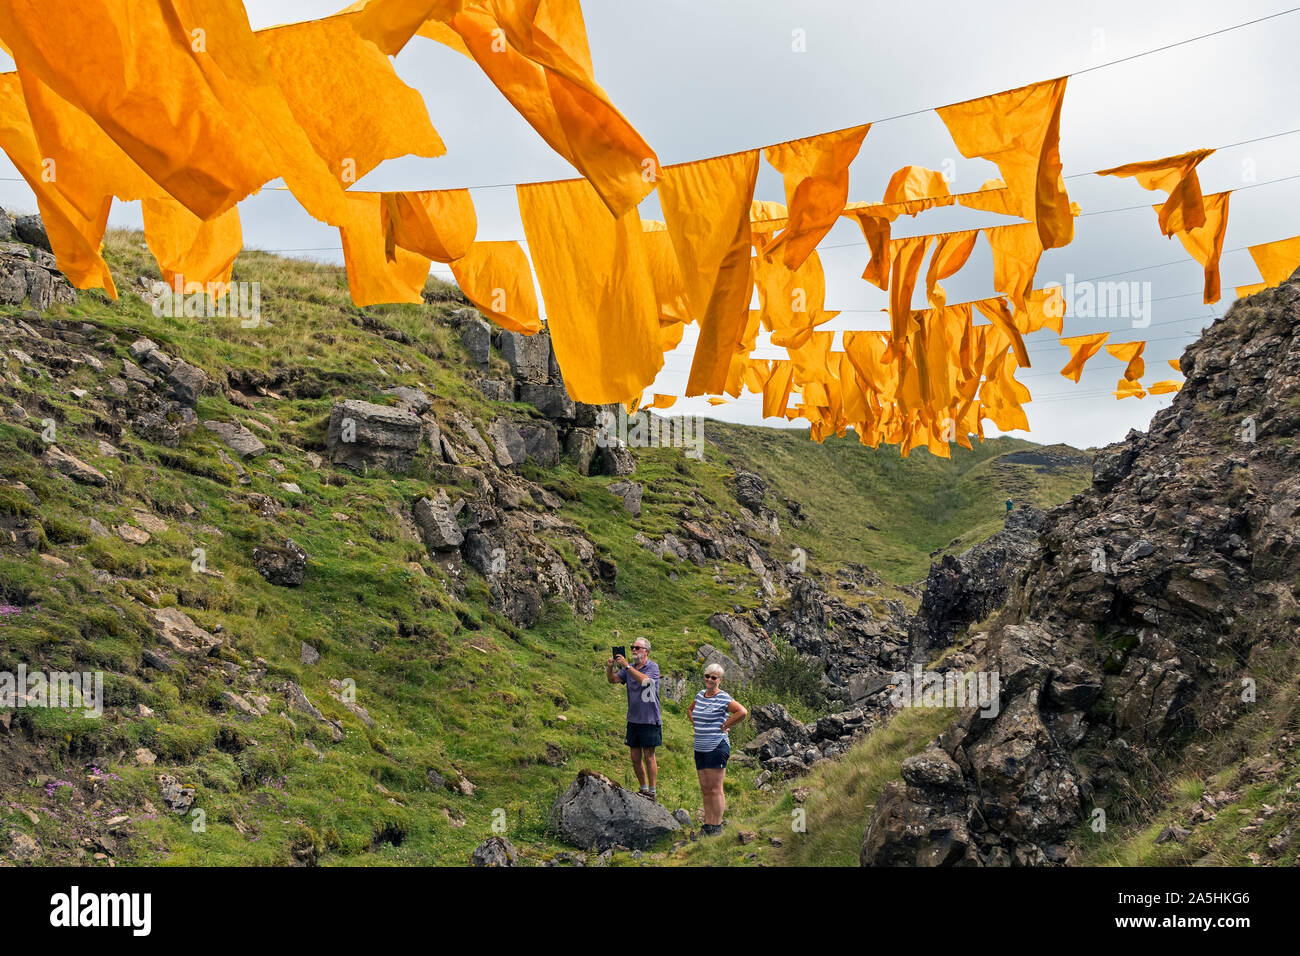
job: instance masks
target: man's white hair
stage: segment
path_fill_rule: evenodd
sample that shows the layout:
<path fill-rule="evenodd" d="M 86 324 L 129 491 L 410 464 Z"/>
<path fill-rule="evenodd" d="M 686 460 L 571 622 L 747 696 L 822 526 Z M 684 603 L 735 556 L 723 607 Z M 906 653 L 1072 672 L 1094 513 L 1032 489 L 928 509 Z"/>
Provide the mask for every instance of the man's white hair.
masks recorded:
<path fill-rule="evenodd" d="M 651 649 L 651 643 L 649 639 L 645 638 L 640 638 L 639 642 L 644 645 L 644 648 L 648 653 Z"/>
<path fill-rule="evenodd" d="M 725 671 L 722 665 L 715 662 L 705 666 L 703 673 L 706 675 L 715 675 L 720 678 L 725 676 Z"/>

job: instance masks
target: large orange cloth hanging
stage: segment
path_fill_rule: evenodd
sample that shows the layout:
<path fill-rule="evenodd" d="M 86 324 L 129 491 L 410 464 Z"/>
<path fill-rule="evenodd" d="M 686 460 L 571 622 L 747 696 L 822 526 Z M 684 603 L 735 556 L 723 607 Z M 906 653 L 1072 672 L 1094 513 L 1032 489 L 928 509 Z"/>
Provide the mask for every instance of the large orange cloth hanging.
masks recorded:
<path fill-rule="evenodd" d="M 1165 191 L 1169 198 L 1159 209 L 1159 224 L 1162 232 L 1167 238 L 1176 232 L 1201 226 L 1206 222 L 1201 189 L 1196 169 L 1200 162 L 1216 150 L 1201 149 L 1162 159 L 1127 164 L 1097 172 L 1099 176 L 1133 177 L 1143 189 Z"/>
<path fill-rule="evenodd" d="M 37 143 L 16 73 L 0 74 L 0 145 L 33 191 L 59 268 L 74 286 L 83 289 L 101 287 L 115 300 L 117 293 L 110 271 L 102 256 L 100 249 L 112 201 L 111 196 L 105 195 L 93 216 L 86 217 L 44 177 L 43 155 Z"/>
<path fill-rule="evenodd" d="M 399 247 L 390 261 L 385 252 L 385 233 L 382 218 L 383 196 L 378 193 L 349 194 L 347 204 L 349 217 L 340 230 L 350 292 L 354 304 L 361 306 L 391 303 L 417 303 L 422 301 L 422 291 L 427 281 L 431 264 L 429 259 Z"/>
<path fill-rule="evenodd" d="M 476 236 L 477 228 L 476 212 L 468 189 L 392 192 L 383 193 L 382 218 L 387 254 L 391 259 L 397 246 L 439 262 L 449 263 L 468 254 Z"/>
<path fill-rule="evenodd" d="M 752 261 L 754 279 L 758 289 L 760 321 L 772 334 L 772 345 L 797 349 L 805 344 L 815 327 L 833 318 L 835 314 L 824 311 L 825 279 L 820 257 L 814 251 L 797 270 L 789 270 L 781 261 L 768 261 L 759 246 L 759 253 Z"/>
<path fill-rule="evenodd" d="M 1040 240 L 1041 232 L 1033 222 L 1001 226 L 997 226 L 984 229 L 993 253 L 994 273 L 994 289 L 1008 297 L 1018 313 L 1027 309 L 1026 300 L 1032 290 L 1034 278 L 1044 248 Z"/>
<path fill-rule="evenodd" d="M 658 301 L 662 352 L 670 352 L 679 345 L 684 335 L 685 324 L 693 320 L 684 282 L 671 238 L 664 223 L 651 220 L 642 220 L 643 243 Z"/>
<path fill-rule="evenodd" d="M 165 199 L 145 199 L 142 203 L 143 225 L 147 245 L 159 264 L 165 282 L 170 286 L 184 291 L 194 283 L 204 287 L 215 298 L 220 298 L 221 286 L 228 286 L 231 280 L 233 265 L 243 245 L 242 232 L 238 209 L 231 209 L 212 220 L 202 221 L 177 201 L 169 197 Z"/>
<path fill-rule="evenodd" d="M 1205 222 L 1203 226 L 1175 233 L 1182 245 L 1203 266 L 1205 278 L 1203 298 L 1204 305 L 1217 302 L 1220 297 L 1220 280 L 1219 263 L 1227 227 L 1230 191 L 1204 196 Z"/>
<path fill-rule="evenodd" d="M 332 17 L 263 30 L 255 34 L 266 50 L 268 63 L 292 111 L 316 151 L 345 190 L 385 160 L 405 155 L 433 158 L 446 154 L 446 147 L 431 124 L 422 96 L 399 79 L 389 58 L 375 44 L 358 35 L 351 22 L 359 14 Z"/>
<path fill-rule="evenodd" d="M 1108 331 L 1101 333 L 1063 338 L 1059 340 L 1061 344 L 1069 349 L 1071 357 L 1066 366 L 1062 368 L 1061 373 L 1064 377 L 1071 378 L 1074 382 L 1078 383 L 1081 377 L 1084 366 L 1089 359 L 1099 352 L 1109 335 Z"/>
<path fill-rule="evenodd" d="M 961 153 L 968 158 L 981 157 L 995 162 L 1015 203 L 1016 213 L 1036 223 L 1042 249 L 1064 247 L 1073 238 L 1073 217 L 1063 179 L 1059 148 L 1059 125 L 1067 78 L 1063 77 L 936 109 Z"/>
<path fill-rule="evenodd" d="M 920 266 L 924 258 L 932 236 L 923 235 L 896 240 L 890 242 L 891 267 L 889 309 L 892 336 L 891 355 L 896 359 L 901 356 L 902 343 L 910 336 L 912 311 L 912 297 L 919 274 Z"/>
<path fill-rule="evenodd" d="M 832 227 L 846 205 L 848 194 L 848 170 L 870 128 L 868 124 L 767 147 L 764 151 L 765 158 L 783 175 L 787 205 L 789 209 L 789 227 L 778 236 L 765 254 L 770 257 L 781 251 L 784 264 L 790 269 L 798 268 Z"/>
<path fill-rule="evenodd" d="M 1106 349 L 1109 354 L 1119 360 L 1127 363 L 1123 376 L 1128 381 L 1138 381 L 1145 373 L 1145 364 L 1142 355 L 1145 345 L 1145 341 L 1132 342 L 1106 345 Z"/>
<path fill-rule="evenodd" d="M 654 188 L 659 171 L 657 156 L 595 80 L 580 0 L 372 0 L 367 4 L 354 4 L 348 10 L 366 8 L 357 29 L 387 47 L 384 52 L 395 53 L 405 44 L 411 30 L 470 56 L 529 124 L 591 183 L 609 210 L 617 216 L 629 210 Z"/>
<path fill-rule="evenodd" d="M 517 186 L 520 214 L 545 304 L 552 344 L 571 398 L 591 404 L 620 403 L 641 395 L 654 380 L 663 364 L 658 301 L 642 240 L 642 227 L 635 207 L 616 219 L 606 208 L 592 185 L 583 180 Z M 720 370 L 724 379 L 728 365 Z"/>
<path fill-rule="evenodd" d="M 1300 235 L 1292 238 L 1247 247 L 1260 272 L 1266 287 L 1280 284 L 1288 280 L 1300 265 Z"/>
<path fill-rule="evenodd" d="M 542 329 L 531 268 L 528 259 L 519 243 L 515 241 L 475 241 L 465 256 L 449 263 L 458 285 L 467 298 L 486 316 L 502 328 L 527 335 L 533 334 Z"/>
<path fill-rule="evenodd" d="M 270 180 L 281 176 L 311 215 L 336 225 L 348 218 L 342 190 L 293 115 L 238 0 L 9 0 L 0 6 L 0 34 L 22 72 L 29 71 L 74 106 L 87 112 L 145 173 L 202 219 L 214 218 Z M 179 135 L 176 117 L 186 118 Z"/>
<path fill-rule="evenodd" d="M 701 330 L 685 392 L 686 397 L 723 391 L 733 356 L 740 345 L 748 316 L 752 285 L 750 259 L 751 236 L 750 209 L 758 167 L 757 150 L 697 162 L 664 167 L 660 181 L 659 198 L 691 308 Z"/>
<path fill-rule="evenodd" d="M 93 220 L 108 196 L 131 201 L 167 197 L 168 193 L 123 152 L 91 117 L 60 96 L 29 69 L 18 72 L 31 123 L 42 157 L 42 177 L 74 206 L 82 217 Z"/>

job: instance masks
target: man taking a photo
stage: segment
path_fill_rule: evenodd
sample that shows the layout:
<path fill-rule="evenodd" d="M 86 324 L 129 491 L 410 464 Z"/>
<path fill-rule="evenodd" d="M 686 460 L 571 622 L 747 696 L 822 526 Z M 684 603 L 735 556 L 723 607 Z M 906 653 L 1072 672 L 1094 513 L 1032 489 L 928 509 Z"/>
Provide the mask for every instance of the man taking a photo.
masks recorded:
<path fill-rule="evenodd" d="M 649 660 L 650 642 L 643 638 L 635 640 L 631 648 L 633 660 L 631 664 L 621 654 L 608 659 L 605 665 L 607 680 L 611 683 L 625 683 L 628 698 L 626 743 L 630 749 L 632 765 L 640 786 L 639 793 L 657 802 L 657 761 L 655 751 L 662 742 L 662 720 L 658 693 L 660 673 L 658 665 Z"/>

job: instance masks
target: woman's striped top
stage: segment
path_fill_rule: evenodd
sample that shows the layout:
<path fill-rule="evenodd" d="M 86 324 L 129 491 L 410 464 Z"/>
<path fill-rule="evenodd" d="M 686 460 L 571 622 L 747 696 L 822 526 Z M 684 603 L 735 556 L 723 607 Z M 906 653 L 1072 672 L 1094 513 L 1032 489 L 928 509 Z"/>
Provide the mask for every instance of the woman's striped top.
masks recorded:
<path fill-rule="evenodd" d="M 712 697 L 708 697 L 702 689 L 694 700 L 693 718 L 694 722 L 694 750 L 700 752 L 710 752 L 717 748 L 724 740 L 729 744 L 729 735 L 721 730 L 728 717 L 728 706 L 733 699 L 725 692 L 720 690 Z"/>

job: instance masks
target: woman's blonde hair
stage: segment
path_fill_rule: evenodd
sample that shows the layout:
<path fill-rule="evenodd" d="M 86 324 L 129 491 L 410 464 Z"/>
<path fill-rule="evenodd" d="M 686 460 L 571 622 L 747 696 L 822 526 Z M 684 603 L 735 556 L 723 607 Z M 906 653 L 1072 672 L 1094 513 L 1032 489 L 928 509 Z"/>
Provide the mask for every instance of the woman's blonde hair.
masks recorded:
<path fill-rule="evenodd" d="M 708 675 L 715 675 L 721 678 L 726 675 L 723 666 L 715 662 L 708 665 L 704 668 L 703 674 Z"/>

